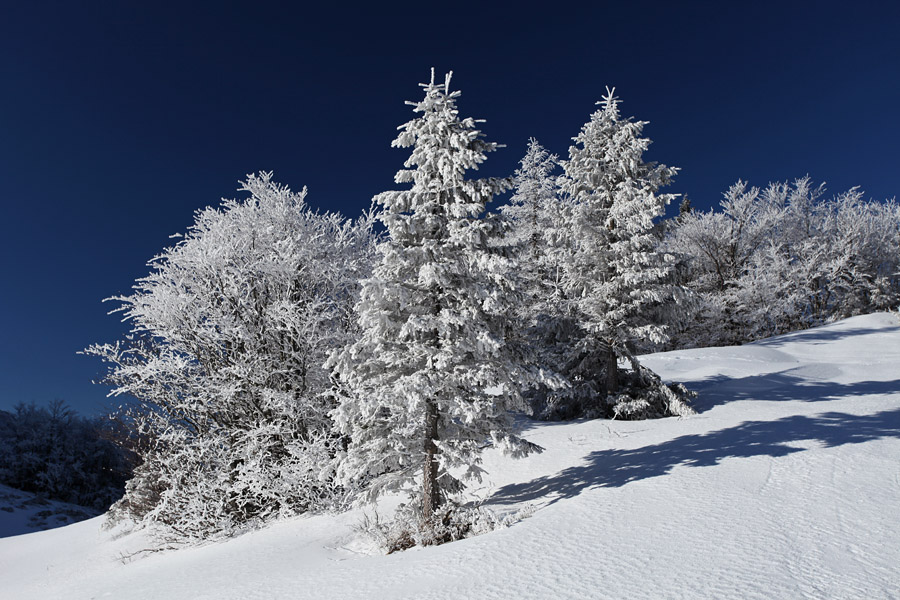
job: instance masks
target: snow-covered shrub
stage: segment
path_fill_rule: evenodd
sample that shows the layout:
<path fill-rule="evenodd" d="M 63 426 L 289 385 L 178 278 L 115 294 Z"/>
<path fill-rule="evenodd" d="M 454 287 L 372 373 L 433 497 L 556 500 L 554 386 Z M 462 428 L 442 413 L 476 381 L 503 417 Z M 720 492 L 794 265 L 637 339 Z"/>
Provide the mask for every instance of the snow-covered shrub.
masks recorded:
<path fill-rule="evenodd" d="M 323 364 L 330 352 L 346 343 L 353 335 L 352 307 L 357 298 L 358 280 L 369 273 L 373 240 L 370 217 L 352 223 L 336 213 L 317 213 L 305 203 L 306 189 L 298 193 L 271 181 L 271 172 L 248 176 L 240 189 L 250 194 L 245 200 L 225 200 L 220 208 L 202 209 L 184 239 L 151 261 L 152 273 L 136 282 L 134 294 L 114 298 L 132 329 L 124 342 L 91 346 L 86 352 L 111 363 L 106 380 L 115 395 L 132 396 L 136 401 L 124 403 L 119 420 L 129 425 L 141 462 L 123 500 L 114 507 L 113 517 L 161 524 L 172 537 L 188 539 L 232 532 L 256 522 L 322 507 L 336 491 L 331 464 L 339 442 L 330 432 L 331 380 Z"/>
<path fill-rule="evenodd" d="M 606 402 L 615 419 L 638 420 L 674 416 L 685 417 L 696 413 L 690 405 L 690 401 L 697 396 L 697 393 L 687 389 L 683 384 L 677 383 L 665 384 L 658 375 L 641 365 L 636 365 L 633 369 L 626 372 L 618 393 L 607 398 Z"/>
<path fill-rule="evenodd" d="M 546 420 L 567 420 L 577 418 L 607 418 L 627 420 L 641 420 L 677 416 L 681 417 L 696 414 L 690 403 L 698 395 L 679 383 L 664 383 L 657 374 L 635 361 L 630 369 L 620 371 L 617 391 L 600 398 L 590 394 L 590 390 L 566 388 L 548 393 L 543 401 L 540 417 Z M 593 369 L 601 369 L 603 365 L 595 365 Z M 586 364 L 579 368 L 589 368 Z"/>

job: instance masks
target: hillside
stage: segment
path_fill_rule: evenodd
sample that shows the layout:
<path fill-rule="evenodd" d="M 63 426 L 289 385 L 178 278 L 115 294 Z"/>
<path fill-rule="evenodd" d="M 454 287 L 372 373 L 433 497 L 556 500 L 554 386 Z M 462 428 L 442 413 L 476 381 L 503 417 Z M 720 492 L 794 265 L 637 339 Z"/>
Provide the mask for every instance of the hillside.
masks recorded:
<path fill-rule="evenodd" d="M 0 484 L 0 538 L 19 535 L 68 525 L 97 515 L 99 511 L 89 508 L 54 500 L 49 500 L 32 493 L 19 490 Z"/>
<path fill-rule="evenodd" d="M 649 367 L 700 392 L 696 417 L 639 422 L 593 421 L 530 424 L 525 436 L 547 449 L 541 455 L 514 461 L 489 452 L 484 461 L 490 478 L 471 489 L 472 498 L 503 514 L 531 505 L 534 515 L 508 528 L 452 544 L 382 556 L 356 531 L 362 512 L 299 518 L 224 543 L 139 556 L 131 560 L 123 558 L 150 545 L 143 533 L 123 535 L 101 529 L 102 517 L 58 529 L 0 540 L 0 597 L 21 600 L 112 598 L 116 599 L 431 598 L 760 598 L 897 598 L 900 592 L 900 376 L 900 329 L 896 315 L 874 314 L 743 346 L 670 352 L 643 357 Z"/>

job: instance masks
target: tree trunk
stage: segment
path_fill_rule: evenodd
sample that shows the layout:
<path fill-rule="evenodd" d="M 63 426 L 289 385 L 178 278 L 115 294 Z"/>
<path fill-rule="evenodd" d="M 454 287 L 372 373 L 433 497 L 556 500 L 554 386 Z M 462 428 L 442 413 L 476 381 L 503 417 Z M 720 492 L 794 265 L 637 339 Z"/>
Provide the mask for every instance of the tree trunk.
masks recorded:
<path fill-rule="evenodd" d="M 423 471 L 423 520 L 429 523 L 440 504 L 440 492 L 437 479 L 438 469 L 437 454 L 438 450 L 436 445 L 438 417 L 437 408 L 434 400 L 429 400 L 426 405 L 425 430 L 425 441 L 424 445 L 425 455 L 425 461 Z"/>
<path fill-rule="evenodd" d="M 607 394 L 616 394 L 618 391 L 618 370 L 616 354 L 611 343 L 607 348 L 606 381 L 606 388 Z"/>

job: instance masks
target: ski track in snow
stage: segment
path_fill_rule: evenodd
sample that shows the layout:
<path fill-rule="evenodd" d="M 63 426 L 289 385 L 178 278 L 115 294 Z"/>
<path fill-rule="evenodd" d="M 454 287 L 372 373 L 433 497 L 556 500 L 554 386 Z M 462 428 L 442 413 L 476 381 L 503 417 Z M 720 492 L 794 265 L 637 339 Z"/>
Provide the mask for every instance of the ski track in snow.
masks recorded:
<path fill-rule="evenodd" d="M 120 536 L 101 530 L 101 518 L 50 531 L 0 539 L 0 598 L 5 600 L 88 599 L 348 599 L 584 599 L 883 599 L 900 598 L 900 330 L 896 315 L 877 313 L 740 347 L 687 350 L 643 357 L 643 362 L 670 380 L 683 381 L 700 392 L 698 416 L 649 422 L 586 421 L 530 425 L 525 436 L 546 448 L 544 453 L 514 462 L 489 451 L 484 458 L 489 477 L 469 491 L 496 511 L 514 510 L 529 504 L 536 508 L 534 515 L 506 529 L 456 543 L 380 557 L 354 529 L 362 512 L 306 517 L 280 523 L 226 542 L 122 561 L 119 556 L 149 546 L 144 533 Z"/>

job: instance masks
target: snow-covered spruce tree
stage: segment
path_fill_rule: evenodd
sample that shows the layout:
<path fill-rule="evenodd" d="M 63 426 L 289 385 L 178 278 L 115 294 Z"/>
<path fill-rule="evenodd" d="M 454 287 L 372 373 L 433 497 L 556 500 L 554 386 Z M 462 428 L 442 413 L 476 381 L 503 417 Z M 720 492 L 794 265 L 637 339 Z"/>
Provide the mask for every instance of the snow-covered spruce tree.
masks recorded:
<path fill-rule="evenodd" d="M 655 320 L 663 307 L 674 305 L 681 291 L 671 283 L 674 258 L 660 251 L 654 220 L 663 215 L 674 194 L 659 194 L 658 189 L 668 183 L 678 169 L 645 162 L 642 158 L 651 141 L 641 135 L 645 123 L 621 117 L 613 90 L 609 90 L 570 148 L 568 160 L 562 162 L 564 172 L 559 181 L 571 208 L 572 249 L 564 265 L 563 288 L 579 318 L 581 331 L 570 352 L 567 370 L 573 385 L 568 393 L 559 396 L 557 407 L 549 407 L 564 414 L 589 414 L 636 418 L 688 413 L 690 409 L 682 402 L 683 388 L 671 389 L 660 385 L 657 377 L 641 366 L 635 356 L 638 348 L 666 342 L 666 328 Z M 631 367 L 626 387 L 622 385 L 618 359 L 626 359 Z"/>
<path fill-rule="evenodd" d="M 523 296 L 516 309 L 516 317 L 525 328 L 525 334 L 539 364 L 545 365 L 549 371 L 554 371 L 567 352 L 576 324 L 562 288 L 563 261 L 571 248 L 570 216 L 567 212 L 569 206 L 560 200 L 556 171 L 559 166 L 559 159 L 545 150 L 536 139 L 530 138 L 526 153 L 513 177 L 514 193 L 507 204 L 501 207 L 502 216 L 509 221 L 509 227 L 501 243 L 509 246 L 517 264 L 516 274 Z M 554 393 L 559 384 L 552 386 L 539 384 L 525 393 L 532 405 L 539 413 L 545 406 L 548 394 Z"/>
<path fill-rule="evenodd" d="M 513 177 L 514 192 L 507 205 L 501 207 L 501 212 L 512 223 L 506 241 L 513 247 L 521 278 L 526 284 L 526 304 L 543 301 L 555 295 L 554 288 L 560 276 L 554 262 L 553 250 L 557 245 L 560 206 L 557 193 L 557 178 L 553 173 L 559 165 L 558 156 L 550 154 L 532 137 L 528 144 L 527 151 Z"/>
<path fill-rule="evenodd" d="M 435 83 L 433 70 L 430 83 L 423 84 L 425 99 L 409 103 L 419 116 L 403 125 L 392 147 L 412 147 L 412 154 L 395 177 L 396 183 L 412 183 L 411 190 L 382 192 L 374 200 L 384 208 L 378 216 L 387 228 L 387 238 L 378 245 L 380 260 L 369 279 L 363 281 L 359 305 L 360 340 L 332 356 L 331 362 L 347 396 L 333 414 L 337 429 L 350 441 L 337 469 L 343 483 L 368 488 L 370 499 L 386 491 L 405 490 L 420 508 L 420 526 L 427 528 L 435 525 L 435 512 L 467 478 L 481 478 L 480 453 L 488 444 L 520 457 L 538 448 L 514 434 L 512 410 L 524 408 L 519 391 L 521 383 L 533 376 L 515 354 L 514 327 L 506 316 L 512 312 L 513 292 L 506 276 L 513 265 L 489 243 L 494 220 L 483 217 L 487 201 L 510 185 L 508 179 L 466 179 L 466 172 L 477 168 L 498 145 L 484 141 L 473 118 L 460 119 L 456 105 L 460 91 L 449 92 L 450 73 L 442 84 Z"/>
<path fill-rule="evenodd" d="M 137 402 L 126 402 L 119 420 L 131 425 L 133 445 L 142 462 L 111 515 L 144 524 L 159 523 L 166 538 L 188 540 L 226 534 L 274 517 L 293 514 L 323 506 L 336 490 L 332 470 L 336 439 L 331 431 L 330 373 L 322 367 L 330 352 L 348 342 L 355 327 L 351 316 L 360 277 L 368 276 L 373 252 L 372 218 L 351 222 L 335 213 L 317 213 L 305 203 L 306 189 L 297 194 L 271 180 L 271 172 L 248 176 L 240 189 L 250 194 L 246 200 L 226 200 L 220 208 L 202 209 L 184 239 L 151 261 L 152 273 L 136 282 L 134 294 L 115 298 L 132 331 L 123 342 L 93 346 L 86 350 L 111 364 L 106 380 L 115 395 L 132 396 Z"/>

